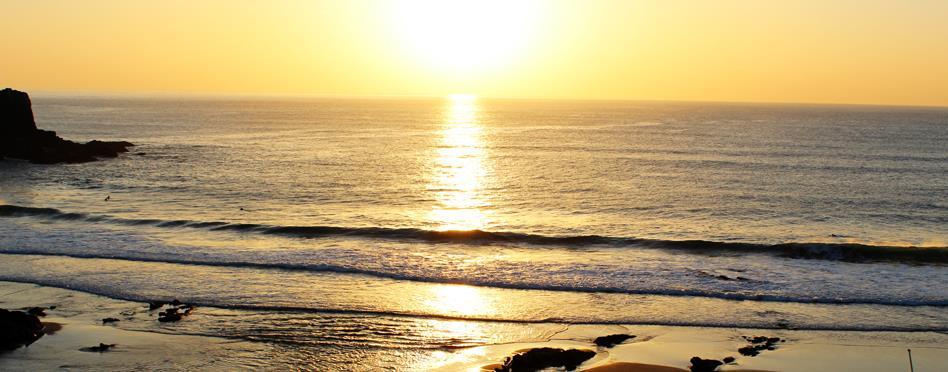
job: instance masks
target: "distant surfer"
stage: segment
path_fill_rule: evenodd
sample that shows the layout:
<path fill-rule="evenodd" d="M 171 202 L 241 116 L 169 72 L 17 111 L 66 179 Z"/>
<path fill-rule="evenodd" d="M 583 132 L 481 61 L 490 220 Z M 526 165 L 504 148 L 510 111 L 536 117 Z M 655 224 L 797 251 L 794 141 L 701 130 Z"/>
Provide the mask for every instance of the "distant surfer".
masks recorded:
<path fill-rule="evenodd" d="M 106 200 L 106 202 L 110 200 L 110 195 L 106 195 L 108 196 L 104 199 L 105 202 Z"/>

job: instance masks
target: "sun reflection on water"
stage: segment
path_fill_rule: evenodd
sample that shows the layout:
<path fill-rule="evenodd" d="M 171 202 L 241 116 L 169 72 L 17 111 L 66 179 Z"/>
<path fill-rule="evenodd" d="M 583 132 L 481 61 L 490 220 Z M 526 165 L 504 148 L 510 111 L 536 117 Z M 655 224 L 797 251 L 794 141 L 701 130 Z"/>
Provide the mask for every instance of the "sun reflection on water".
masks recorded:
<path fill-rule="evenodd" d="M 460 285 L 443 285 L 432 288 L 431 296 L 426 303 L 426 306 L 437 313 L 453 316 L 482 316 L 492 312 L 492 306 L 488 298 L 483 295 L 479 288 L 470 286 Z M 458 326 L 467 326 L 460 323 Z"/>
<path fill-rule="evenodd" d="M 431 319 L 428 324 L 430 328 L 428 333 L 433 342 L 439 342 L 458 348 L 466 348 L 461 353 L 449 352 L 435 352 L 426 363 L 430 369 L 450 363 L 465 360 L 473 361 L 483 356 L 481 348 L 466 349 L 467 347 L 488 344 L 491 340 L 491 335 L 481 323 L 472 321 L 443 319 Z M 442 284 L 430 287 L 426 292 L 426 300 L 423 305 L 428 308 L 431 313 L 454 317 L 490 317 L 497 312 L 497 298 L 491 296 L 479 287 L 455 284 Z"/>
<path fill-rule="evenodd" d="M 442 230 L 471 230 L 483 228 L 488 222 L 488 218 L 482 209 L 486 204 L 481 194 L 483 180 L 486 175 L 484 160 L 485 156 L 482 143 L 482 130 L 477 117 L 478 109 L 476 97 L 468 95 L 450 95 L 448 99 L 443 128 L 435 162 L 436 167 L 431 188 L 436 191 L 437 204 L 430 214 L 430 219 Z"/>

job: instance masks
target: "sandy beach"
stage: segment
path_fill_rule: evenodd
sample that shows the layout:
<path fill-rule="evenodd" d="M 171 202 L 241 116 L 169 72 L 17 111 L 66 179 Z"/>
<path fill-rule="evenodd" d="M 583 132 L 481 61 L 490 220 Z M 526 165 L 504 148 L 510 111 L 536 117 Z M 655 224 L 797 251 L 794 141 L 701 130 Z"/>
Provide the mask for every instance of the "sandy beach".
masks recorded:
<path fill-rule="evenodd" d="M 734 356 L 735 362 L 721 366 L 719 371 L 827 371 L 848 370 L 871 371 L 909 371 L 906 348 L 911 348 L 916 371 L 942 371 L 948 356 L 948 335 L 932 332 L 839 332 L 652 326 L 640 325 L 575 325 L 562 325 L 562 330 L 547 340 L 434 350 L 410 365 L 392 366 L 395 370 L 480 371 L 500 366 L 506 357 L 530 349 L 542 347 L 593 350 L 595 356 L 581 364 L 577 370 L 659 372 L 688 370 L 690 358 L 721 359 Z M 175 332 L 174 326 L 159 324 L 146 304 L 112 299 L 71 290 L 10 282 L 0 282 L 0 307 L 16 311 L 36 306 L 48 308 L 43 323 L 62 325 L 58 331 L 44 336 L 29 346 L 0 354 L 0 370 L 129 370 L 212 370 L 305 368 L 305 361 L 282 359 L 277 347 L 269 343 L 182 334 Z M 742 356 L 737 350 L 749 343 L 742 336 L 763 335 L 782 338 L 774 350 L 765 350 L 755 357 Z M 628 334 L 636 336 L 611 348 L 598 347 L 591 342 L 594 338 L 610 334 Z M 86 352 L 79 349 L 100 344 L 116 344 L 114 348 L 104 352 Z M 103 325 L 101 318 L 118 317 L 120 321 Z M 191 316 L 201 317 L 199 309 Z M 351 370 L 363 370 L 354 364 Z"/>
<path fill-rule="evenodd" d="M 9 351 L 0 351 L 0 370 L 9 371 L 81 370 L 215 370 L 252 369 L 269 365 L 265 357 L 270 348 L 264 344 L 220 338 L 174 334 L 170 331 L 162 332 L 128 330 L 114 324 L 102 324 L 102 318 L 119 317 L 120 322 L 133 323 L 148 315 L 147 304 L 115 300 L 80 292 L 21 283 L 1 282 L 0 287 L 0 308 L 11 310 L 22 310 L 37 306 L 47 308 L 41 320 L 45 325 L 54 324 L 58 330 L 48 333 L 29 346 Z M 101 344 L 115 344 L 114 348 L 104 352 L 90 352 L 79 350 Z"/>
<path fill-rule="evenodd" d="M 931 333 L 915 334 L 850 332 L 790 331 L 644 326 L 623 326 L 631 333 L 642 335 L 633 340 L 609 349 L 597 349 L 588 340 L 609 331 L 616 331 L 615 327 L 575 326 L 550 342 L 501 345 L 464 350 L 446 357 L 447 361 L 438 371 L 477 370 L 488 361 L 501 360 L 517 350 L 537 347 L 580 348 L 598 351 L 597 355 L 582 365 L 580 370 L 602 371 L 661 371 L 688 370 L 690 357 L 697 356 L 708 359 L 722 359 L 728 356 L 736 357 L 735 363 L 723 365 L 719 371 L 909 371 L 906 345 L 911 347 L 916 371 L 938 371 L 944 368 L 948 350 L 944 346 L 947 339 L 945 335 Z M 742 357 L 736 350 L 745 344 L 740 335 L 759 334 L 775 335 L 788 340 L 775 350 L 765 352 L 755 357 Z"/>

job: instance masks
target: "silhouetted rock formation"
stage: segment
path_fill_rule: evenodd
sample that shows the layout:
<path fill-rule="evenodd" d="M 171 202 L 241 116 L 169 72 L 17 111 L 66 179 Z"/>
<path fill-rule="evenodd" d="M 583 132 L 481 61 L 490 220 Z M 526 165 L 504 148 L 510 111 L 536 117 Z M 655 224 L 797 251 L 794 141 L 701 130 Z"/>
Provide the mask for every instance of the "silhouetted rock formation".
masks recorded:
<path fill-rule="evenodd" d="M 80 351 L 89 352 L 98 352 L 100 353 L 105 352 L 115 347 L 117 345 L 115 344 L 107 344 L 101 343 L 97 346 L 79 348 Z"/>
<path fill-rule="evenodd" d="M 29 345 L 44 335 L 43 326 L 39 319 L 34 315 L 19 311 L 9 311 L 4 309 L 0 309 L 0 343 L 0 350 L 10 350 Z"/>
<path fill-rule="evenodd" d="M 506 359 L 502 366 L 494 369 L 495 372 L 536 371 L 553 367 L 563 367 L 568 371 L 575 370 L 580 364 L 596 355 L 596 352 L 590 350 L 572 349 L 567 350 L 556 348 L 535 348 L 515 355 Z"/>
<path fill-rule="evenodd" d="M 149 309 L 154 310 L 162 307 L 166 305 L 170 305 L 163 311 L 159 312 L 158 322 L 174 322 L 179 321 L 184 317 L 188 316 L 194 309 L 195 306 L 183 303 L 176 299 L 175 299 L 169 303 L 161 302 L 153 302 L 149 304 Z"/>
<path fill-rule="evenodd" d="M 149 308 L 149 310 L 154 310 L 158 309 L 162 307 L 167 303 L 163 301 L 156 301 L 154 302 L 149 302 L 148 306 Z"/>
<path fill-rule="evenodd" d="M 741 355 L 753 357 L 758 355 L 765 350 L 776 350 L 776 344 L 785 341 L 777 337 L 756 336 L 752 337 L 747 336 L 743 336 L 744 339 L 750 343 L 750 345 L 739 348 L 738 351 Z"/>
<path fill-rule="evenodd" d="M 53 131 L 41 130 L 37 128 L 34 120 L 30 99 L 27 93 L 7 88 L 0 91 L 0 159 L 7 157 L 28 160 L 35 163 L 49 164 L 58 163 L 77 163 L 95 161 L 99 157 L 115 157 L 120 153 L 125 152 L 134 144 L 123 141 L 116 142 L 92 141 L 82 144 L 62 139 Z"/>
<path fill-rule="evenodd" d="M 610 348 L 627 340 L 635 337 L 634 335 L 622 334 L 615 334 L 611 335 L 598 337 L 593 341 L 596 345 L 601 347 Z"/>
<path fill-rule="evenodd" d="M 46 309 L 42 307 L 32 307 L 27 310 L 27 313 L 34 316 L 41 317 L 45 317 L 46 315 L 45 311 Z"/>
<path fill-rule="evenodd" d="M 693 372 L 714 372 L 717 368 L 723 364 L 721 361 L 708 359 L 703 359 L 697 356 L 690 359 L 691 364 L 690 369 Z"/>

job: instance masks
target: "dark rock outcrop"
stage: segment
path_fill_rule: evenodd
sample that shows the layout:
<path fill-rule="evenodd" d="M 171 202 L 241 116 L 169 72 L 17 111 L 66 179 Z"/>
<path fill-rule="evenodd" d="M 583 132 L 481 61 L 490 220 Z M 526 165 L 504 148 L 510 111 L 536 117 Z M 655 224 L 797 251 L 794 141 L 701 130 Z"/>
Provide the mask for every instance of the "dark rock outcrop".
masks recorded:
<path fill-rule="evenodd" d="M 596 352 L 590 350 L 572 349 L 567 350 L 556 348 L 534 348 L 507 358 L 502 366 L 494 369 L 497 372 L 530 371 L 538 371 L 546 368 L 557 367 L 563 367 L 568 371 L 575 370 L 580 364 L 596 355 Z"/>
<path fill-rule="evenodd" d="M 97 346 L 79 348 L 80 351 L 89 352 L 99 352 L 99 353 L 108 351 L 116 346 L 116 344 L 107 344 L 101 343 Z"/>
<path fill-rule="evenodd" d="M 46 309 L 42 307 L 32 307 L 27 310 L 27 313 L 34 316 L 41 317 L 45 317 L 46 315 L 45 311 Z"/>
<path fill-rule="evenodd" d="M 7 157 L 28 160 L 35 163 L 47 164 L 62 163 L 78 163 L 94 161 L 101 157 L 116 157 L 119 153 L 126 152 L 133 144 L 125 141 L 109 142 L 94 140 L 84 144 L 66 140 L 58 137 L 54 131 L 41 130 L 37 128 L 34 120 L 30 99 L 27 93 L 7 88 L 0 91 L 0 160 Z"/>
<path fill-rule="evenodd" d="M 634 335 L 622 334 L 615 334 L 611 335 L 598 337 L 593 341 L 596 345 L 601 347 L 610 348 L 627 340 L 635 337 Z"/>
<path fill-rule="evenodd" d="M 750 343 L 749 345 L 738 349 L 738 352 L 742 355 L 751 357 L 759 355 L 763 350 L 775 350 L 777 347 L 777 343 L 785 341 L 777 337 L 756 336 L 752 337 L 747 336 L 743 336 L 744 339 Z"/>
<path fill-rule="evenodd" d="M 0 350 L 12 350 L 24 346 L 30 345 L 44 335 L 43 326 L 38 317 L 21 311 L 9 311 L 4 309 L 0 309 L 0 343 Z"/>
<path fill-rule="evenodd" d="M 120 321 L 120 319 L 112 317 L 102 318 L 102 324 L 114 323 Z"/>
<path fill-rule="evenodd" d="M 0 91 L 0 113 L 3 113 L 3 129 L 5 133 L 16 135 L 27 135 L 33 132 L 37 131 L 31 106 L 31 102 L 27 93 L 7 88 Z"/>
<path fill-rule="evenodd" d="M 693 372 L 713 372 L 720 366 L 724 363 L 718 360 L 707 359 L 703 359 L 699 357 L 695 356 L 690 359 L 691 364 L 690 369 Z"/>
<path fill-rule="evenodd" d="M 180 302 L 180 301 L 176 299 L 166 305 L 170 305 L 159 313 L 158 322 L 174 322 L 179 321 L 190 314 L 194 310 L 194 306 Z"/>
<path fill-rule="evenodd" d="M 149 302 L 148 306 L 149 308 L 149 310 L 154 310 L 158 309 L 162 307 L 167 303 L 163 301 L 155 301 L 153 302 Z"/>

